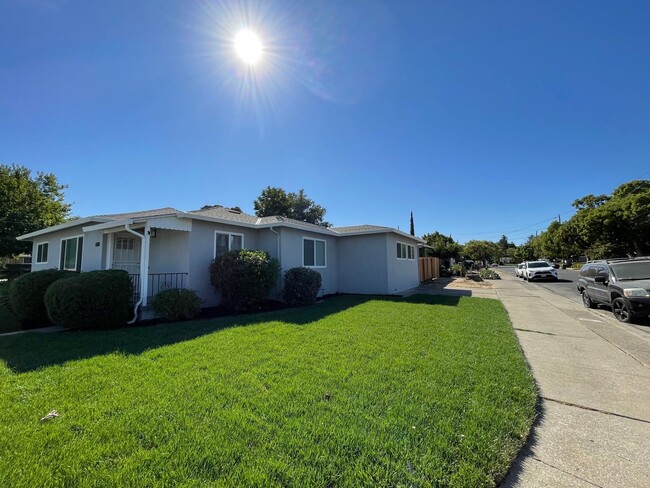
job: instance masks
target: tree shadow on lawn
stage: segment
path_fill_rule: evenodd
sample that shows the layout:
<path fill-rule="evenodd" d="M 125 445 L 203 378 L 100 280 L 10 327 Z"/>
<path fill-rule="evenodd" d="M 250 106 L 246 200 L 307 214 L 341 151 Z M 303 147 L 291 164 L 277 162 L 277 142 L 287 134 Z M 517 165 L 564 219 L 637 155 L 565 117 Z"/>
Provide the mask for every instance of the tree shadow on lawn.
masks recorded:
<path fill-rule="evenodd" d="M 405 298 L 394 296 L 374 296 L 348 295 L 329 298 L 310 306 L 284 309 L 276 311 L 232 316 L 215 319 L 125 327 L 119 329 L 87 331 L 66 331 L 58 333 L 29 333 L 0 337 L 0 360 L 4 360 L 8 367 L 17 373 L 29 372 L 40 368 L 117 352 L 124 354 L 138 354 L 151 349 L 186 341 L 232 327 L 252 325 L 272 321 L 304 326 L 370 301 L 376 300 L 423 304 L 456 306 L 460 298 L 454 297 L 418 295 Z"/>

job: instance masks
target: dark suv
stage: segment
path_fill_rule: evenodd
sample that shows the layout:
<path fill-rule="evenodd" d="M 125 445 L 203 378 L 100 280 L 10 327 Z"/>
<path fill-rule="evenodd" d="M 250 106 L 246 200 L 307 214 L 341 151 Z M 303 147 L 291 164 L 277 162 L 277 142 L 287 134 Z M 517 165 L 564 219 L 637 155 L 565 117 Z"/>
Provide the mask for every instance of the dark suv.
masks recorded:
<path fill-rule="evenodd" d="M 630 323 L 636 318 L 650 316 L 650 257 L 639 257 L 635 258 L 614 259 L 589 262 L 582 267 L 577 283 L 577 287 L 582 296 L 583 304 L 588 308 L 594 308 L 599 304 L 611 306 L 614 316 L 621 322 Z"/>

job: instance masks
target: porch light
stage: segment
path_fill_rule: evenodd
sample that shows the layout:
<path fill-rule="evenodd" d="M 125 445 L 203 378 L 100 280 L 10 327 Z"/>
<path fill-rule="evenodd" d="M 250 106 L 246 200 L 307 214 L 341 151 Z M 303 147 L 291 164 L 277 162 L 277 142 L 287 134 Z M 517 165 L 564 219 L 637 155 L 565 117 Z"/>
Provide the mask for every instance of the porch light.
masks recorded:
<path fill-rule="evenodd" d="M 157 229 L 155 228 L 151 228 L 150 231 L 150 237 L 152 238 L 156 238 L 157 232 L 156 233 Z"/>

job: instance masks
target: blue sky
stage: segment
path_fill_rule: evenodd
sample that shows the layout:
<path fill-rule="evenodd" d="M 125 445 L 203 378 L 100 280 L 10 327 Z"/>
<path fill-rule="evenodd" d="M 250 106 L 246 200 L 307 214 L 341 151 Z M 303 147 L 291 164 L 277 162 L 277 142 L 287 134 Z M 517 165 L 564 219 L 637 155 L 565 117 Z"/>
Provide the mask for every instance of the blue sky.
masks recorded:
<path fill-rule="evenodd" d="M 469 2 L 356 0 L 319 2 L 297 1 L 182 2 L 157 0 L 94 2 L 67 0 L 0 0 L 0 162 L 53 173 L 69 187 L 66 194 L 77 216 L 172 206 L 186 211 L 208 204 L 237 205 L 252 213 L 253 201 L 268 184 L 294 191 L 304 188 L 308 196 L 327 208 L 326 219 L 336 225 L 371 223 L 408 229 L 410 211 L 414 212 L 417 235 L 438 230 L 463 242 L 473 238 L 497 240 L 503 232 L 518 244 L 537 230 L 543 230 L 553 216 L 571 217 L 571 201 L 588 193 L 609 193 L 622 182 L 650 176 L 650 1 L 553 1 Z M 258 32 L 265 49 L 261 61 L 251 69 L 237 59 L 231 42 L 243 26 Z"/>

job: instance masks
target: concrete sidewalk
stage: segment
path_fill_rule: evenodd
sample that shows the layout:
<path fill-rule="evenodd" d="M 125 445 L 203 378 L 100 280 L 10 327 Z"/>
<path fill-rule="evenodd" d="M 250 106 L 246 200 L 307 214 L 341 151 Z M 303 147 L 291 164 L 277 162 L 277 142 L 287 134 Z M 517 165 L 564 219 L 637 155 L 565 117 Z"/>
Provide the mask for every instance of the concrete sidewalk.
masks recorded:
<path fill-rule="evenodd" d="M 451 290 L 429 284 L 408 292 L 468 296 L 500 299 L 507 310 L 520 343 L 536 380 L 540 396 L 538 417 L 528 443 L 520 453 L 502 487 L 650 487 L 650 334 L 619 323 L 613 318 L 586 309 L 580 304 L 502 272 L 502 279 L 494 281 L 492 290 Z"/>
<path fill-rule="evenodd" d="M 497 295 L 507 309 L 517 336 L 537 382 L 541 399 L 539 416 L 528 444 L 521 453 L 502 487 L 589 487 L 650 487 L 650 341 L 647 334 L 591 311 L 572 301 L 502 273 L 502 280 L 493 282 Z"/>

